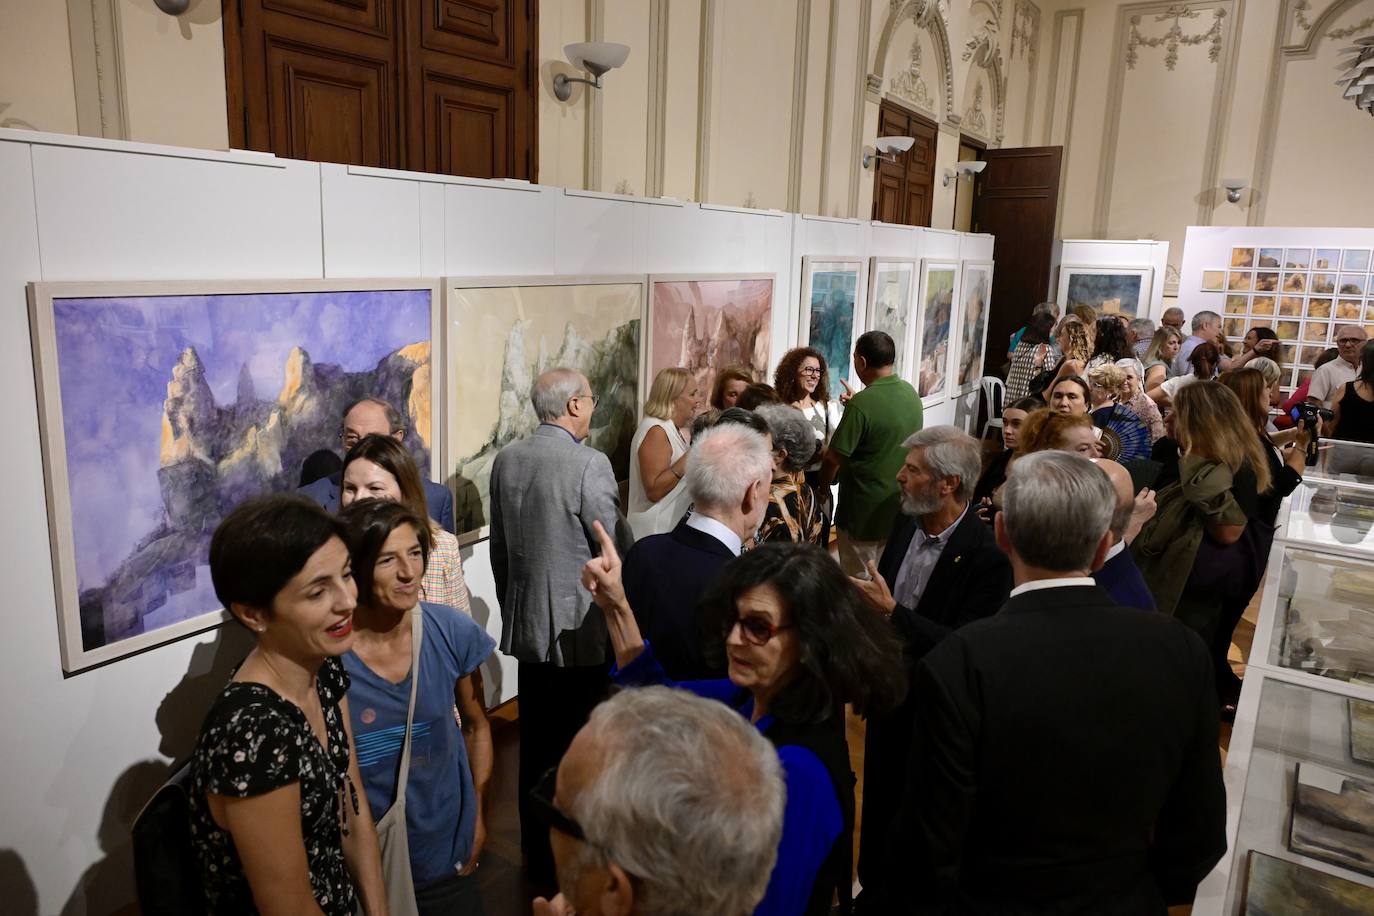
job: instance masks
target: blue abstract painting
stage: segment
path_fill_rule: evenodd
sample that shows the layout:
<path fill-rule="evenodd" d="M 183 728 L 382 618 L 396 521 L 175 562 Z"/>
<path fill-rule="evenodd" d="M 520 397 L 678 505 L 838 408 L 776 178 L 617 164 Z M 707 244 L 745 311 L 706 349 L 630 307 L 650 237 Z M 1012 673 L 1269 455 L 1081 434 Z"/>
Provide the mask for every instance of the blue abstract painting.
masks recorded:
<path fill-rule="evenodd" d="M 853 347 L 853 325 L 858 279 L 858 269 L 852 270 L 818 270 L 811 274 L 811 297 L 809 307 L 809 345 L 822 353 L 827 363 L 831 398 L 837 398 L 844 393 L 843 381 L 849 380 L 851 355 Z"/>
<path fill-rule="evenodd" d="M 1126 274 L 1074 272 L 1068 280 L 1066 303 L 1070 309 L 1077 305 L 1089 305 L 1100 314 L 1117 314 L 1135 318 L 1139 312 L 1143 280 L 1140 274 Z"/>
<path fill-rule="evenodd" d="M 220 519 L 247 496 L 296 488 L 303 459 L 319 449 L 338 449 L 341 414 L 347 403 L 363 395 L 384 398 L 402 413 L 409 429 L 406 442 L 427 474 L 431 436 L 431 289 L 51 299 L 52 351 L 56 357 L 73 556 L 57 559 L 74 565 L 79 600 L 81 651 L 88 652 L 218 610 L 207 561 L 209 539 Z"/>

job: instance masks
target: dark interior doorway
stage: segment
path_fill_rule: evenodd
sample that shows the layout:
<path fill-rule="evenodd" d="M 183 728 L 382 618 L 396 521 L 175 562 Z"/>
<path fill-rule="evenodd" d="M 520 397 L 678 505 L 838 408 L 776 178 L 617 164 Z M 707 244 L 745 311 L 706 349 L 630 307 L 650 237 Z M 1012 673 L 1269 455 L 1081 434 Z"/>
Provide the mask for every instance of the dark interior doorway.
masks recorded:
<path fill-rule="evenodd" d="M 911 136 L 915 141 L 911 149 L 895 156 L 895 162 L 878 161 L 875 173 L 872 219 L 888 223 L 929 227 L 931 223 L 937 129 L 935 123 L 888 100 L 883 100 L 880 110 L 878 136 Z"/>

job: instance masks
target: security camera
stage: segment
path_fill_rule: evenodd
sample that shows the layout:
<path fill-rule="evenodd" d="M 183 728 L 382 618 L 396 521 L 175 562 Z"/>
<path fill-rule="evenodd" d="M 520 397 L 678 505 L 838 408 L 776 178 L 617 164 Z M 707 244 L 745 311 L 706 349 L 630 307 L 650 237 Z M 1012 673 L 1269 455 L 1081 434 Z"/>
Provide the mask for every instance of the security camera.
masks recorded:
<path fill-rule="evenodd" d="M 874 160 L 889 162 L 896 162 L 897 155 L 910 149 L 914 144 L 916 138 L 908 136 L 886 136 L 876 138 L 873 142 L 874 151 L 865 151 L 863 157 L 863 165 L 865 169 L 869 168 Z"/>
<path fill-rule="evenodd" d="M 561 102 L 570 99 L 573 82 L 583 83 L 596 88 L 601 88 L 601 77 L 606 73 L 624 64 L 631 49 L 627 45 L 608 42 L 582 42 L 566 45 L 563 50 L 569 62 L 574 68 L 591 73 L 594 78 L 590 80 L 579 77 L 570 77 L 564 74 L 558 74 L 553 81 L 554 94 Z"/>

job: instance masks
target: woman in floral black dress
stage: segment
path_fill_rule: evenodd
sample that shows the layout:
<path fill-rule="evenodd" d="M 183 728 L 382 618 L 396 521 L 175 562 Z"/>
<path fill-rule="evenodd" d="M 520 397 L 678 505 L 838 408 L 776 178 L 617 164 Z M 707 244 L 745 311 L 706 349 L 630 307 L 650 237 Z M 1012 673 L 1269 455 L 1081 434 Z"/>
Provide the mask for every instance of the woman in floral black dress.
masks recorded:
<path fill-rule="evenodd" d="M 210 914 L 354 914 L 359 900 L 368 916 L 387 914 L 377 836 L 358 773 L 345 696 L 349 681 L 338 658 L 352 646 L 352 615 L 357 598 L 340 523 L 308 500 L 290 495 L 248 501 L 229 515 L 217 528 L 210 547 L 211 574 L 218 598 L 242 624 L 258 635 L 258 643 L 208 712 L 196 745 L 190 798 L 192 839 Z"/>

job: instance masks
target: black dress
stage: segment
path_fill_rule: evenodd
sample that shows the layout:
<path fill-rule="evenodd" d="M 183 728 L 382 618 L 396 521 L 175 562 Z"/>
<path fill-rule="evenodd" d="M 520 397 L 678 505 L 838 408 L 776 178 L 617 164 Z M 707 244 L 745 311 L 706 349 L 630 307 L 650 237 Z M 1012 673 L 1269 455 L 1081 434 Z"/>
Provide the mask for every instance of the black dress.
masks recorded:
<path fill-rule="evenodd" d="M 1335 439 L 1366 443 L 1374 443 L 1374 402 L 1366 401 L 1356 393 L 1354 381 L 1346 384 L 1339 402 L 1340 420 Z"/>
<path fill-rule="evenodd" d="M 190 831 L 210 914 L 254 914 L 258 912 L 231 835 L 216 825 L 210 813 L 206 794 L 238 798 L 257 796 L 296 782 L 301 794 L 301 828 L 315 900 L 327 916 L 348 916 L 354 912 L 354 887 L 342 851 L 340 799 L 346 795 L 357 811 L 356 793 L 348 777 L 349 749 L 340 703 L 349 686 L 348 676 L 337 658 L 330 658 L 323 665 L 315 681 L 325 719 L 328 749 L 322 746 L 302 710 L 264 685 L 233 681 L 223 690 L 207 714 L 194 752 L 190 807 Z"/>

